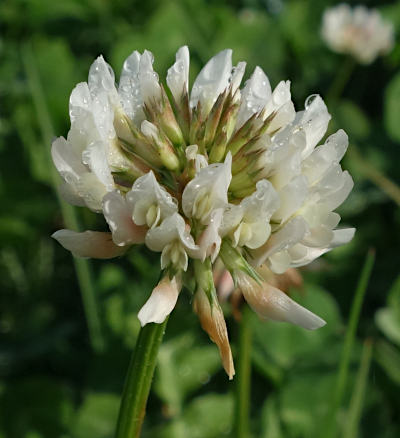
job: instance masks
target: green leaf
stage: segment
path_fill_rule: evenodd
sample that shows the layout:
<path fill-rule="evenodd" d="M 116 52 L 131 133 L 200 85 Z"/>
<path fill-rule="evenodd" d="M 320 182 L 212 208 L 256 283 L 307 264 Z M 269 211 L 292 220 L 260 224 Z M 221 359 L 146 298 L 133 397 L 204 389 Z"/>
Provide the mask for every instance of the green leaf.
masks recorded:
<path fill-rule="evenodd" d="M 264 360 L 271 360 L 280 367 L 287 368 L 293 365 L 299 360 L 306 360 L 310 357 L 314 360 L 315 358 L 314 353 L 319 355 L 330 336 L 337 330 L 340 323 L 340 318 L 338 309 L 334 300 L 330 294 L 314 285 L 306 284 L 304 287 L 304 294 L 297 293 L 292 295 L 293 299 L 297 301 L 303 306 L 317 314 L 327 321 L 327 325 L 316 331 L 308 331 L 304 329 L 290 324 L 271 321 L 261 321 L 254 315 L 252 320 L 253 326 L 255 343 L 254 347 L 258 352 L 264 356 Z"/>
<path fill-rule="evenodd" d="M 280 392 L 279 400 L 280 412 L 283 424 L 289 432 L 288 436 L 301 437 L 306 437 L 319 436 L 316 433 L 320 428 L 328 411 L 332 392 L 335 384 L 335 378 L 334 374 L 312 372 L 305 374 L 294 373 Z"/>
<path fill-rule="evenodd" d="M 160 349 L 158 360 L 158 364 L 154 388 L 159 397 L 166 403 L 169 415 L 174 416 L 181 412 L 185 398 L 188 394 L 204 385 L 209 379 L 221 366 L 219 354 L 215 346 L 211 344 L 203 346 L 198 346 L 196 338 L 193 333 L 187 333 L 171 340 L 163 344 Z"/>
<path fill-rule="evenodd" d="M 377 342 L 375 349 L 374 356 L 377 363 L 381 366 L 392 381 L 398 385 L 400 385 L 400 351 L 395 347 L 389 343 L 383 340 Z"/>
<path fill-rule="evenodd" d="M 400 319 L 398 314 L 391 308 L 387 307 L 378 310 L 375 314 L 375 321 L 377 325 L 387 338 L 399 346 L 400 346 Z"/>
<path fill-rule="evenodd" d="M 72 424 L 71 433 L 74 438 L 107 438 L 112 437 L 115 429 L 120 402 L 120 397 L 114 394 L 108 393 L 89 393 L 77 413 L 75 420 Z"/>
<path fill-rule="evenodd" d="M 262 409 L 261 419 L 262 423 L 262 438 L 282 438 L 284 437 L 281 426 L 280 421 L 278 408 L 278 404 L 275 396 L 269 396 Z"/>

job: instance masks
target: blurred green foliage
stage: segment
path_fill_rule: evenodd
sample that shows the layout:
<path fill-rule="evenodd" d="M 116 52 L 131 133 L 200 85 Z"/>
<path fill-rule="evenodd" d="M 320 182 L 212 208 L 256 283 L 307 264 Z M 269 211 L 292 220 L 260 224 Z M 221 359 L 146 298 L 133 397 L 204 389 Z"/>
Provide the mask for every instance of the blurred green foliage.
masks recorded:
<path fill-rule="evenodd" d="M 117 73 L 130 52 L 147 48 L 155 53 L 155 67 L 162 78 L 180 45 L 190 45 L 192 80 L 209 56 L 226 47 L 233 48 L 235 61 L 248 61 L 247 75 L 258 64 L 267 72 L 273 85 L 282 79 L 291 79 L 294 100 L 299 109 L 309 93 L 327 95 L 336 75 L 343 67 L 344 58 L 326 49 L 319 34 L 322 11 L 334 2 L 323 0 L 213 0 L 133 1 L 125 0 L 1 0 L 0 5 L 0 209 L 0 438 L 107 438 L 113 435 L 124 377 L 139 328 L 136 314 L 159 277 L 158 257 L 143 249 L 133 249 L 126 260 L 92 263 L 106 349 L 96 354 L 92 351 L 77 281 L 70 254 L 50 239 L 50 233 L 63 226 L 61 212 L 52 188 L 49 161 L 50 145 L 44 142 L 43 113 L 35 107 L 27 74 L 27 50 L 32 53 L 45 98 L 55 135 L 66 135 L 68 128 L 68 97 L 75 83 L 86 80 L 89 67 L 96 56 L 103 53 Z M 305 287 L 293 296 L 328 321 L 327 326 L 311 334 L 295 327 L 252 319 L 254 334 L 251 421 L 253 436 L 268 438 L 324 437 L 324 420 L 329 410 L 344 336 L 344 326 L 367 248 L 375 246 L 377 259 L 364 303 L 356 343 L 351 355 L 350 374 L 339 419 L 345 425 L 360 363 L 363 339 L 373 344 L 373 360 L 365 392 L 359 434 L 363 437 L 400 437 L 399 411 L 400 369 L 400 284 L 399 275 L 400 213 L 398 206 L 373 182 L 351 152 L 343 163 L 355 177 L 355 188 L 340 212 L 344 222 L 358 227 L 354 242 L 327 255 L 303 272 Z M 182 294 L 168 325 L 167 335 L 159 356 L 159 364 L 142 436 L 154 438 L 214 438 L 231 435 L 233 410 L 233 386 L 222 372 L 217 351 L 200 328 L 188 297 Z M 383 175 L 400 184 L 398 170 L 400 139 L 400 44 L 390 54 L 369 66 L 356 66 L 342 94 L 330 102 L 331 130 L 343 127 L 363 158 Z M 400 31 L 400 3 L 393 1 L 367 1 L 368 6 L 378 6 Z M 77 211 L 83 228 L 100 229 L 106 227 L 99 217 L 87 211 Z M 234 354 L 238 324 L 228 315 Z"/>

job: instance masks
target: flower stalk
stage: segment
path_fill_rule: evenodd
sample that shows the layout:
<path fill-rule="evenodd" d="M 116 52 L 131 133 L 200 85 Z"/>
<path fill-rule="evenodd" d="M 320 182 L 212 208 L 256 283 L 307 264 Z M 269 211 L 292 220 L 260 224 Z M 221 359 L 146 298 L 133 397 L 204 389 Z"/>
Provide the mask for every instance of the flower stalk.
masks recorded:
<path fill-rule="evenodd" d="M 249 438 L 250 434 L 250 427 L 249 423 L 250 415 L 250 403 L 251 381 L 251 361 L 252 339 L 252 331 L 250 323 L 250 310 L 247 305 L 244 305 L 242 313 L 242 317 L 239 328 L 238 345 L 238 358 L 237 379 L 235 397 L 235 414 L 234 437 L 237 438 Z"/>
<path fill-rule="evenodd" d="M 156 364 L 158 351 L 164 335 L 168 317 L 164 322 L 160 324 L 150 323 L 141 328 L 129 366 L 124 386 L 117 426 L 115 438 L 136 438 L 140 436 L 143 422 L 145 415 L 147 401 L 149 394 Z"/>

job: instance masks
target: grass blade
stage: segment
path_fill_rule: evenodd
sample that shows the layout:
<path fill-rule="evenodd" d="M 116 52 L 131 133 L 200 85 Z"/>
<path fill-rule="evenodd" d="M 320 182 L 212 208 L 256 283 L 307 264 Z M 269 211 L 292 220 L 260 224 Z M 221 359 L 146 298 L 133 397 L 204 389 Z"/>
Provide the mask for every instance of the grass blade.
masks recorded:
<path fill-rule="evenodd" d="M 371 340 L 367 339 L 364 343 L 360 365 L 355 384 L 347 416 L 343 434 L 343 438 L 353 438 L 358 436 L 358 432 L 366 389 L 368 381 L 368 376 L 372 355 L 373 345 Z"/>

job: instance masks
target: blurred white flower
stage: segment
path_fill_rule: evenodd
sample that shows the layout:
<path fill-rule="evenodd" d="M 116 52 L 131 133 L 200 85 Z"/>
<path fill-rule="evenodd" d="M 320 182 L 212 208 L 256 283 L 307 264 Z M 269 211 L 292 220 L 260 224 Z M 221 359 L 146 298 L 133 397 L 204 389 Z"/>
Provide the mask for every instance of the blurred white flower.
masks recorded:
<path fill-rule="evenodd" d="M 65 230 L 58 231 L 52 236 L 76 256 L 106 258 L 121 256 L 134 244 L 145 244 L 151 251 L 160 252 L 161 280 L 139 313 L 141 324 L 162 322 L 173 309 L 183 284 L 192 285 L 195 309 L 203 327 L 218 346 L 226 372 L 232 378 L 234 370 L 225 321 L 217 297 L 213 277 L 213 263 L 222 264 L 224 282 L 218 281 L 219 288 L 227 293 L 235 286 L 239 287 L 251 307 L 264 318 L 290 322 L 311 330 L 323 326 L 323 320 L 295 303 L 281 290 L 276 275 L 306 264 L 328 251 L 351 240 L 355 229 L 336 229 L 341 217 L 333 211 L 345 200 L 353 185 L 351 177 L 339 164 L 348 146 L 347 134 L 340 130 L 318 146 L 326 133 L 330 117 L 322 98 L 314 94 L 307 99 L 304 110 L 296 112 L 291 97 L 289 81 L 282 81 L 272 90 L 268 77 L 258 66 L 240 91 L 240 85 L 246 65 L 242 61 L 232 68 L 232 50 L 225 50 L 213 57 L 201 71 L 189 93 L 189 50 L 183 46 L 176 54 L 176 61 L 168 71 L 166 82 L 172 94 L 171 102 L 153 67 L 153 54 L 133 52 L 124 63 L 118 88 L 115 84 L 113 71 L 100 56 L 90 68 L 88 83 L 81 83 L 73 90 L 70 101 L 71 128 L 67 138 L 57 138 L 52 145 L 53 160 L 64 182 L 63 193 L 69 202 L 103 213 L 111 232 L 88 231 L 81 233 Z"/>
<path fill-rule="evenodd" d="M 394 29 L 393 24 L 383 19 L 379 12 L 375 9 L 369 9 L 364 6 L 357 6 L 352 9 L 349 5 L 343 3 L 325 11 L 323 16 L 322 35 L 328 46 L 335 52 L 352 55 L 359 63 L 366 64 L 372 63 L 379 55 L 387 54 L 394 47 Z"/>

